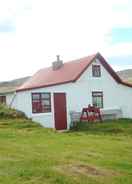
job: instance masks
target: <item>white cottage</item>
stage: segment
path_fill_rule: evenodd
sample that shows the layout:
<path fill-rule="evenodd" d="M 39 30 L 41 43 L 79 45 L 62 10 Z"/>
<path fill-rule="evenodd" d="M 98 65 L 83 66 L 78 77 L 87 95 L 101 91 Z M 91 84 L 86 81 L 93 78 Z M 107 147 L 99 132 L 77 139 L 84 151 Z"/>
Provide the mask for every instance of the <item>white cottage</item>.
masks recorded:
<path fill-rule="evenodd" d="M 83 107 L 87 107 L 89 103 L 101 108 L 102 114 L 114 114 L 116 118 L 121 117 L 128 118 L 132 118 L 132 85 L 122 81 L 116 73 L 101 55 L 98 53 L 87 57 L 72 61 L 64 63 L 60 60 L 58 55 L 56 62 L 52 63 L 52 67 L 45 68 L 40 70 L 32 77 L 19 88 L 17 90 L 12 101 L 12 107 L 22 111 L 30 118 L 40 123 L 44 126 L 59 129 L 68 129 L 72 120 L 71 114 L 81 112 Z"/>

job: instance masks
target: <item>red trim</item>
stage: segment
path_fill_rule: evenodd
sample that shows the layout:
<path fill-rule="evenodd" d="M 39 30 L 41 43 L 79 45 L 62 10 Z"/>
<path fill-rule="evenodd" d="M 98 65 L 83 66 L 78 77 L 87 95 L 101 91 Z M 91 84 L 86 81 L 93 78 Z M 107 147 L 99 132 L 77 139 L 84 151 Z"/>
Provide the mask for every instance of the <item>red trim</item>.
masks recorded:
<path fill-rule="evenodd" d="M 128 87 L 132 87 L 132 84 L 128 83 L 124 81 L 121 81 L 121 85 L 122 84 Z"/>
<path fill-rule="evenodd" d="M 40 93 L 37 92 L 35 93 L 30 94 L 32 95 L 32 113 L 47 113 L 51 112 L 51 94 L 46 92 L 47 93 L 42 93 L 44 92 Z M 45 100 L 43 99 L 49 100 L 49 109 L 48 110 L 46 109 L 47 110 L 43 109 L 42 100 Z M 36 99 L 37 102 L 33 102 L 36 100 L 34 98 L 33 100 L 33 95 L 39 95 L 39 99 Z M 42 98 L 42 94 L 49 94 L 49 98 Z M 36 111 L 34 111 L 35 108 Z M 44 107 L 45 109 L 45 104 Z"/>
<path fill-rule="evenodd" d="M 101 54 L 98 53 L 97 55 L 97 59 L 99 59 L 101 63 L 104 67 L 111 75 L 118 83 L 121 83 L 122 80 L 120 78 L 112 68 L 106 61 Z"/>
<path fill-rule="evenodd" d="M 99 59 L 101 63 L 104 67 L 107 70 L 117 83 L 130 87 L 132 87 L 132 84 L 122 81 L 120 78 L 112 68 L 106 61 L 100 53 L 99 53 L 95 54 L 95 55 L 84 69 L 78 74 L 74 80 L 71 80 L 58 83 L 51 84 L 38 86 L 34 87 L 25 88 L 21 89 L 17 89 L 16 92 L 25 91 L 33 89 L 35 89 L 47 87 L 59 85 L 66 84 L 72 82 L 76 82 L 85 71 L 86 71 L 89 66 L 93 62 L 95 58 Z"/>
<path fill-rule="evenodd" d="M 33 89 L 36 89 L 41 88 L 54 86 L 59 85 L 66 84 L 71 82 L 75 82 L 72 80 L 69 81 L 58 83 L 51 84 L 47 85 L 43 85 L 35 87 L 24 88 L 22 89 L 17 89 L 16 92 L 25 91 Z"/>

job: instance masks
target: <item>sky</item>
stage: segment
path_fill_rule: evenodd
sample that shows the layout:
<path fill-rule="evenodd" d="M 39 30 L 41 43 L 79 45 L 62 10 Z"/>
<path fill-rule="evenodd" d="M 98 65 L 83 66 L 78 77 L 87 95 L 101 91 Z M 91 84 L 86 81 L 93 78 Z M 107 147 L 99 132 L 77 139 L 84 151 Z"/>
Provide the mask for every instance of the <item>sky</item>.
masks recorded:
<path fill-rule="evenodd" d="M 62 60 L 65 62 L 75 59 L 87 56 L 96 52 L 100 52 L 112 66 L 116 71 L 125 69 L 132 68 L 132 13 L 131 9 L 132 5 L 132 0 L 109 0 L 111 1 L 102 0 L 53 0 L 0 0 L 0 61 L 1 65 L 0 70 L 0 81 L 10 80 L 31 75 L 41 68 L 50 66 L 52 62 L 56 60 L 56 55 L 60 55 Z"/>

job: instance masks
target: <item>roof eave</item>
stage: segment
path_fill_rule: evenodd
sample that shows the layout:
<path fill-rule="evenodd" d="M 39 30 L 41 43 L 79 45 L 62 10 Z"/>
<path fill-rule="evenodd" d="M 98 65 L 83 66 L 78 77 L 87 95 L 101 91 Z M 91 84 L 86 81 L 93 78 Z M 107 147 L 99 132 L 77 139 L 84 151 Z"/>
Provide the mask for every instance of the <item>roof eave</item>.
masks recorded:
<path fill-rule="evenodd" d="M 37 87 L 33 86 L 35 87 L 24 88 L 20 89 L 17 89 L 16 92 L 20 92 L 25 91 L 37 89 L 49 87 L 60 85 L 71 83 L 76 82 L 73 80 L 69 80 L 71 81 L 67 81 L 59 83 L 51 84 L 47 85 L 35 86 Z"/>

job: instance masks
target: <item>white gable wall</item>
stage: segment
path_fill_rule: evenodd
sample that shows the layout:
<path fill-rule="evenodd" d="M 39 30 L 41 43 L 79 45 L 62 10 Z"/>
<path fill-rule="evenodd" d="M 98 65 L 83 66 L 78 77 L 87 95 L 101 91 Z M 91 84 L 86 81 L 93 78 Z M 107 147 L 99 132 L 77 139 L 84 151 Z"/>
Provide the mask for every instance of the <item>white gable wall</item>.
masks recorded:
<path fill-rule="evenodd" d="M 104 103 L 104 107 L 105 109 L 110 108 L 121 108 L 123 111 L 123 115 L 126 117 L 132 117 L 132 101 L 131 103 L 132 95 L 132 88 L 117 83 L 113 78 L 101 64 L 100 63 L 98 60 L 97 62 L 93 63 L 94 65 L 95 63 L 101 65 L 101 77 L 99 78 L 92 77 L 92 65 L 88 68 L 86 72 L 81 76 L 77 83 L 81 83 L 78 85 L 83 89 L 87 89 L 85 90 L 84 90 L 85 96 L 88 94 L 90 94 L 90 101 L 92 104 L 92 91 L 103 91 L 103 95 L 104 95 L 103 99 Z M 83 104 L 85 100 L 83 97 L 84 101 L 81 103 Z"/>
<path fill-rule="evenodd" d="M 47 127 L 54 127 L 54 110 L 53 97 L 53 93 L 58 92 L 64 92 L 66 93 L 67 103 L 68 124 L 70 124 L 70 117 L 69 115 L 71 111 L 74 111 L 81 112 L 81 111 L 83 107 L 87 107 L 88 104 L 92 104 L 92 91 L 103 91 L 103 95 L 104 95 L 103 99 L 104 103 L 104 109 L 121 108 L 123 113 L 124 118 L 125 117 L 131 117 L 132 119 L 132 101 L 131 103 L 132 95 L 132 88 L 122 85 L 117 83 L 105 69 L 102 65 L 101 68 L 101 77 L 98 78 L 92 77 L 92 65 L 88 67 L 88 68 L 82 75 L 75 83 L 71 83 L 55 86 L 43 88 L 20 92 L 17 93 L 16 100 L 14 105 L 17 109 L 22 111 L 25 112 L 28 117 L 32 118 L 36 121 L 40 122 L 43 125 Z M 32 108 L 31 93 L 33 93 L 34 92 L 50 92 L 51 94 L 51 98 L 52 112 L 48 113 L 32 114 Z M 99 60 L 95 60 L 92 64 L 100 64 Z"/>

